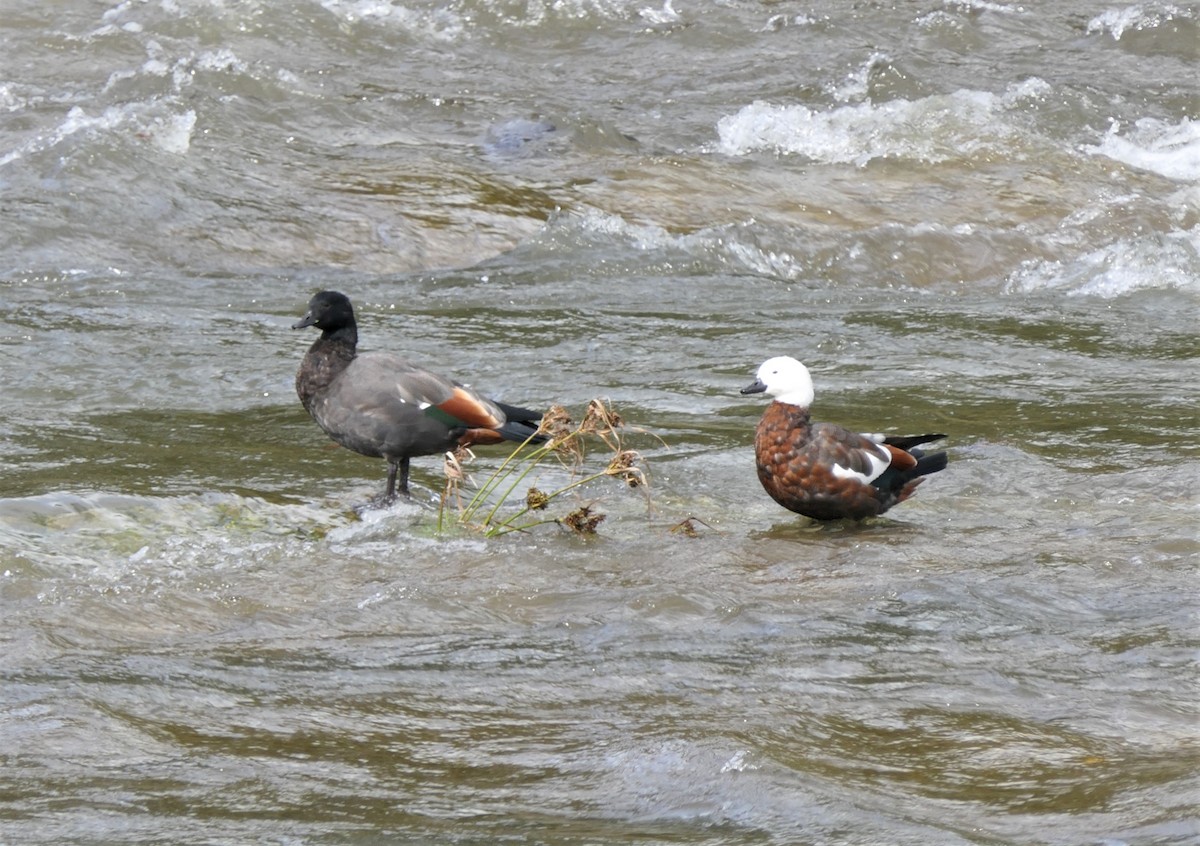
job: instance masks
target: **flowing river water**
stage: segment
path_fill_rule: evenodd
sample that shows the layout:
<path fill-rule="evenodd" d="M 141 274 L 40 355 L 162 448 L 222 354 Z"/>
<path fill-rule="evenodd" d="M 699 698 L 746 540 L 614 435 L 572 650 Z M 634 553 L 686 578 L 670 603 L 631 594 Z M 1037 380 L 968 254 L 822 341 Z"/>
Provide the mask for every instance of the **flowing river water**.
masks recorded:
<path fill-rule="evenodd" d="M 348 2 L 7 0 L 0 29 L 0 386 L 0 844 L 1083 844 L 1175 846 L 1200 843 L 1197 642 L 1200 222 L 1200 10 L 1193 4 L 1101 2 L 703 2 L 643 0 Z M 320 288 L 343 290 L 357 304 L 363 347 L 401 352 L 511 403 L 572 411 L 604 397 L 622 414 L 650 484 L 636 490 L 602 477 L 562 502 L 606 515 L 593 537 L 550 524 L 496 538 L 438 522 L 441 459 L 415 459 L 413 501 L 363 510 L 383 488 L 384 464 L 335 448 L 299 407 L 291 381 L 313 334 L 288 329 Z M 867 431 L 946 432 L 951 464 L 886 517 L 857 524 L 814 525 L 777 507 L 755 479 L 751 440 L 764 400 L 738 395 L 763 358 L 787 354 L 807 362 L 817 384 L 816 416 Z M 466 469 L 480 484 L 507 453 L 487 448 Z M 530 477 L 563 484 L 565 473 L 550 462 Z"/>

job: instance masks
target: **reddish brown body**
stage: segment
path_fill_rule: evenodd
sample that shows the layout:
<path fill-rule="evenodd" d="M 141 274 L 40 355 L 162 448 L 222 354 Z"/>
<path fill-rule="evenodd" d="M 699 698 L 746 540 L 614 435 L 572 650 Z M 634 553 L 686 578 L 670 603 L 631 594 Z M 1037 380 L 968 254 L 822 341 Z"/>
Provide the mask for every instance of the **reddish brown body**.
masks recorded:
<path fill-rule="evenodd" d="M 879 444 L 862 435 L 832 424 L 811 423 L 808 408 L 775 401 L 768 406 L 756 429 L 755 448 L 758 476 L 766 492 L 784 508 L 816 520 L 859 519 L 879 515 L 912 495 L 927 473 L 942 469 L 947 461 L 943 452 L 922 458 L 919 450 L 915 456 L 905 448 L 887 443 Z M 870 483 L 855 476 L 839 477 L 834 471 L 835 466 L 857 473 L 871 475 L 871 454 L 892 463 Z M 897 441 L 908 445 L 941 436 L 918 436 Z"/>

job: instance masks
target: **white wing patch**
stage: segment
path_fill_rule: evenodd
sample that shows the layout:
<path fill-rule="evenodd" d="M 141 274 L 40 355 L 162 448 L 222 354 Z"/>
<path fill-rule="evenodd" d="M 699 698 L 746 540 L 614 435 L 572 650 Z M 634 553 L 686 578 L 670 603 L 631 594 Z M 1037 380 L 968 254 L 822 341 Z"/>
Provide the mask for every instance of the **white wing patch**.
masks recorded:
<path fill-rule="evenodd" d="M 882 456 L 876 450 L 859 450 L 865 455 L 871 466 L 870 472 L 866 474 L 834 463 L 832 470 L 833 475 L 840 479 L 856 479 L 865 484 L 869 484 L 887 469 L 891 463 L 891 455 L 885 452 Z"/>

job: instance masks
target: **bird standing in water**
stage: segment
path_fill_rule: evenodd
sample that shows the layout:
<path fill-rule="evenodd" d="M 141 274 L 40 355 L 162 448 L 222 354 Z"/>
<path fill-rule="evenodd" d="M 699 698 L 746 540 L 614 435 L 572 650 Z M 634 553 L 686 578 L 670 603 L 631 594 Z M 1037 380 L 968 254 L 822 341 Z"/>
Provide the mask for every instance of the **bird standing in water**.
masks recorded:
<path fill-rule="evenodd" d="M 927 476 L 948 466 L 946 452 L 925 454 L 919 445 L 946 437 L 942 434 L 893 437 L 860 434 L 834 424 L 810 422 L 810 410 L 815 394 L 808 368 L 791 356 L 770 358 L 759 367 L 754 383 L 741 390 L 742 394 L 766 393 L 774 399 L 763 415 L 756 429 L 755 451 L 758 476 L 766 492 L 783 507 L 814 520 L 860 519 L 881 514 L 910 497 Z"/>
<path fill-rule="evenodd" d="M 411 457 L 443 453 L 459 446 L 545 440 L 537 433 L 541 415 L 534 411 L 490 400 L 462 384 L 415 365 L 399 355 L 381 352 L 357 352 L 357 327 L 353 306 L 344 294 L 324 290 L 313 296 L 303 317 L 292 328 L 316 327 L 322 333 L 306 353 L 296 376 L 296 391 L 305 409 L 335 442 L 362 455 L 386 459 L 389 466 L 384 502 L 393 502 L 397 490 L 407 497 Z"/>

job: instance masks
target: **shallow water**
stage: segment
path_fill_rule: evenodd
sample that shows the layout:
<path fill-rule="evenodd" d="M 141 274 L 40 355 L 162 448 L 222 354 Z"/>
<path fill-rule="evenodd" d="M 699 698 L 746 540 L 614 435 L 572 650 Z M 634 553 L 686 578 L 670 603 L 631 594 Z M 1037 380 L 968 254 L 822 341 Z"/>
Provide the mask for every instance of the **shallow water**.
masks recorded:
<path fill-rule="evenodd" d="M 762 4 L 322 2 L 297 6 L 188 2 L 8 4 L 0 54 L 0 287 L 4 414 L 0 419 L 0 843 L 369 843 L 1188 844 L 1200 841 L 1196 682 L 1197 301 L 1200 296 L 1200 15 L 1192 5 L 1096 3 Z M 405 352 L 513 403 L 573 410 L 607 396 L 634 427 L 626 442 L 644 456 L 650 495 L 601 479 L 581 495 L 607 518 L 589 539 L 551 525 L 497 539 L 438 526 L 439 460 L 414 462 L 415 501 L 358 512 L 384 485 L 381 464 L 332 448 L 295 400 L 291 379 L 312 335 L 287 329 L 314 290 L 342 289 L 357 303 L 364 346 Z M 818 416 L 871 431 L 947 431 L 951 465 L 883 520 L 816 526 L 780 510 L 758 487 L 749 446 L 762 401 L 737 394 L 764 357 L 795 354 L 814 370 Z M 467 468 L 482 481 L 505 454 L 491 448 Z"/>

